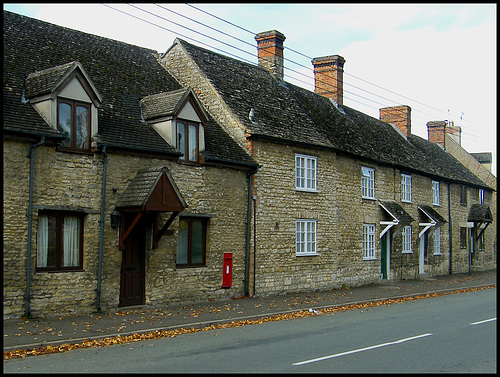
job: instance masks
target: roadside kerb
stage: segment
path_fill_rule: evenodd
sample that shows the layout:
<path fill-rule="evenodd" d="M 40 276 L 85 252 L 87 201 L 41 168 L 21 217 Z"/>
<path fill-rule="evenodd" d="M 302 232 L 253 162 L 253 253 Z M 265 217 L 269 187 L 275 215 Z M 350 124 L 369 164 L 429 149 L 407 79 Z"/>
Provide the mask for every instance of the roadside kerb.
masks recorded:
<path fill-rule="evenodd" d="M 402 300 L 409 301 L 416 298 L 422 299 L 435 297 L 446 294 L 450 294 L 463 293 L 483 289 L 495 288 L 496 284 L 485 284 L 460 288 L 453 288 L 416 293 L 398 295 L 372 299 L 319 306 L 309 306 L 301 308 L 249 315 L 239 317 L 225 318 L 160 327 L 122 333 L 112 333 L 98 336 L 40 342 L 30 344 L 18 345 L 4 348 L 4 352 L 24 350 L 28 350 L 50 346 L 72 345 L 77 344 L 110 338 L 125 338 L 132 335 L 138 335 L 164 331 L 165 332 L 179 330 L 191 330 L 212 329 L 220 329 L 222 325 L 234 323 L 240 326 L 254 324 L 263 322 L 252 322 L 258 320 L 267 319 L 288 314 L 296 314 L 308 312 L 301 317 L 317 314 L 324 314 L 317 311 L 333 311 L 337 308 L 346 307 L 344 310 L 351 310 L 362 305 L 374 306 L 378 302 L 393 300 L 397 303 L 397 300 Z M 248 320 L 252 323 L 243 323 Z M 314 309 L 311 314 L 310 309 Z"/>

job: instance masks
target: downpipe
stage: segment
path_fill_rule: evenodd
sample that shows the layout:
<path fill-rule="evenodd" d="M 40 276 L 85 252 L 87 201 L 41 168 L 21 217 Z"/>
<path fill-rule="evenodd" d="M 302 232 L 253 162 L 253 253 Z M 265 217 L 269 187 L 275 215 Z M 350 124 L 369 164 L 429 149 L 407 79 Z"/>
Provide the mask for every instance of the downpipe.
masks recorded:
<path fill-rule="evenodd" d="M 31 278 L 32 240 L 33 207 L 34 174 L 34 153 L 35 149 L 45 143 L 45 136 L 42 136 L 39 142 L 31 146 L 29 154 L 30 161 L 29 182 L 29 196 L 28 219 L 28 229 L 27 252 L 27 264 L 26 287 L 26 310 L 25 314 L 26 318 L 31 318 L 30 309 L 30 294 Z"/>

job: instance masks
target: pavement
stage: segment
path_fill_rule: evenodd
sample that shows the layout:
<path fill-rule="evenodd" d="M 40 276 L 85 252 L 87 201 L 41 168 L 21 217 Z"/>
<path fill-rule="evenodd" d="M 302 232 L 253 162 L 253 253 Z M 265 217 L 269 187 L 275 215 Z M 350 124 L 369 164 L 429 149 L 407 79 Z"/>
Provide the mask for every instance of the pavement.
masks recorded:
<path fill-rule="evenodd" d="M 89 340 L 97 340 L 110 337 L 149 333 L 157 330 L 200 329 L 208 326 L 225 324 L 235 321 L 250 321 L 282 314 L 288 314 L 303 311 L 317 311 L 323 309 L 394 299 L 398 299 L 436 293 L 447 293 L 465 289 L 496 286 L 497 277 L 496 270 L 448 275 L 410 280 L 395 280 L 353 288 L 347 287 L 332 290 L 264 297 L 250 297 L 172 306 L 165 308 L 153 308 L 143 307 L 125 308 L 110 312 L 97 312 L 86 315 L 66 315 L 27 319 L 19 318 L 4 320 L 4 351 L 26 350 L 44 346 L 61 346 L 65 344 L 77 344 Z"/>

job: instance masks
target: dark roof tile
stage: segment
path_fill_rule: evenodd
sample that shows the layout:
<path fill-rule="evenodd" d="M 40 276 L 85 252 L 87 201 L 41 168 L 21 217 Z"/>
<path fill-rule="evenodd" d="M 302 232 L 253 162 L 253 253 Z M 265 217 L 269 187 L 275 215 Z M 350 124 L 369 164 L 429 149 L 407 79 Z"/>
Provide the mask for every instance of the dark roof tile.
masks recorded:
<path fill-rule="evenodd" d="M 342 113 L 329 99 L 308 90 L 276 79 L 263 68 L 225 56 L 178 39 L 174 42 L 181 44 L 219 93 L 226 103 L 250 132 L 252 137 L 267 137 L 289 143 L 308 145 L 320 148 L 330 148 L 338 152 L 345 153 L 384 164 L 442 179 L 465 183 L 480 187 L 489 187 L 468 170 L 453 157 L 435 144 L 413 135 L 407 140 L 391 125 L 345 106 Z M 249 118 L 249 111 L 254 108 L 253 123 Z"/>
<path fill-rule="evenodd" d="M 154 94 L 183 90 L 178 83 L 159 62 L 159 55 L 156 51 L 93 35 L 55 25 L 9 12 L 4 10 L 4 67 L 4 98 L 3 109 L 4 131 L 33 134 L 59 135 L 57 131 L 53 130 L 30 105 L 23 102 L 23 92 L 27 91 L 29 95 L 45 93 L 51 90 L 58 79 L 73 62 L 79 62 L 103 99 L 98 111 L 99 121 L 98 139 L 101 143 L 117 148 L 178 156 L 178 151 L 163 139 L 154 128 L 141 120 L 140 100 Z M 245 150 L 237 145 L 231 138 L 225 137 L 225 141 L 232 145 L 207 144 L 207 153 L 221 158 L 230 163 L 232 162 L 256 165 Z M 218 131 L 207 130 L 209 134 L 222 132 L 219 125 L 215 123 L 210 127 Z M 29 92 L 25 86 L 27 80 Z M 232 153 L 226 154 L 227 149 Z"/>

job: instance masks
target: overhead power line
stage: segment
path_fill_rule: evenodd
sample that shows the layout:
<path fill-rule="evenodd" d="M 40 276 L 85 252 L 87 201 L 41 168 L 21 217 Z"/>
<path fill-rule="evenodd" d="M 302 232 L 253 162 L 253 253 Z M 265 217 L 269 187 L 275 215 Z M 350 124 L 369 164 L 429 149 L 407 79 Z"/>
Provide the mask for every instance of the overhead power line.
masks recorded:
<path fill-rule="evenodd" d="M 167 31 L 178 35 L 182 37 L 204 45 L 218 51 L 249 63 L 255 65 L 255 62 L 248 60 L 236 55 L 215 47 L 209 44 L 174 31 L 119 9 L 103 4 L 112 9 Z M 237 47 L 221 40 L 168 19 L 134 5 L 128 4 L 130 6 L 162 20 L 168 22 L 202 36 L 249 55 L 255 57 L 255 54 Z M 160 5 L 154 4 L 158 7 L 165 10 L 224 35 L 232 38 L 251 47 L 257 47 L 253 44 L 224 32 L 218 29 Z M 439 112 L 447 113 L 441 110 L 404 96 L 390 90 L 348 73 L 344 72 L 347 75 L 383 90 Z M 251 31 L 192 5 L 186 4 L 188 6 L 235 27 L 255 36 L 256 34 Z M 392 103 L 398 102 L 389 99 L 365 89 L 356 86 L 346 82 L 344 84 L 352 87 Z M 391 107 L 383 103 L 365 97 L 353 92 L 348 91 L 344 89 L 344 93 L 348 93 L 368 101 L 376 103 L 384 107 Z M 285 61 L 293 63 L 310 71 L 314 70 L 310 67 L 289 59 L 283 58 Z M 287 71 L 306 77 L 310 79 L 309 75 L 284 66 Z M 354 101 L 370 108 L 378 110 L 377 108 L 362 102 L 354 100 L 348 96 L 344 98 Z M 294 50 L 288 47 L 283 47 L 288 50 L 312 60 L 312 58 L 300 52 Z M 417 112 L 420 112 L 433 118 L 436 116 L 423 112 L 418 109 L 411 109 Z M 309 83 L 295 77 L 291 76 L 294 80 L 310 85 Z M 468 134 L 479 138 L 478 136 L 465 132 L 461 133 Z M 424 120 L 424 123 L 430 119 Z"/>

